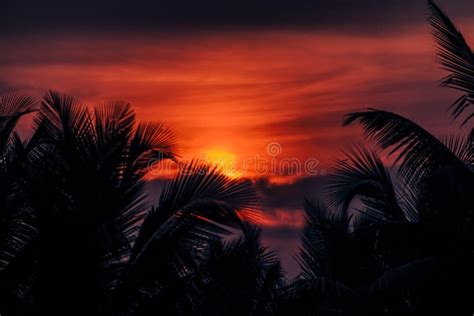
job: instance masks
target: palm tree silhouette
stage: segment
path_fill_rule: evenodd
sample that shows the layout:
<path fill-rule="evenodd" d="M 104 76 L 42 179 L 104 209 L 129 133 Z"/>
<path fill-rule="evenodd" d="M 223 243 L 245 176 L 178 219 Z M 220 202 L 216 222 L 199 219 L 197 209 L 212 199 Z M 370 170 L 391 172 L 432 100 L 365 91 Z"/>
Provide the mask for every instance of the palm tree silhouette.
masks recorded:
<path fill-rule="evenodd" d="M 91 110 L 73 98 L 50 90 L 43 98 L 39 114 L 35 119 L 36 130 L 26 146 L 33 170 L 30 175 L 30 195 L 33 207 L 38 214 L 40 238 L 38 247 L 41 253 L 38 287 L 40 291 L 41 309 L 53 314 L 63 312 L 77 305 L 71 313 L 88 313 L 98 306 L 106 291 L 116 281 L 113 271 L 130 249 L 128 242 L 133 233 L 130 227 L 137 223 L 144 208 L 142 188 L 148 160 L 156 161 L 174 157 L 175 138 L 173 132 L 161 124 L 136 124 L 134 114 L 129 105 L 122 103 L 106 104 Z"/>
<path fill-rule="evenodd" d="M 467 136 L 453 136 L 440 140 L 409 119 L 387 111 L 370 109 L 363 112 L 350 113 L 345 117 L 344 125 L 360 122 L 366 137 L 394 159 L 394 166 L 389 169 L 381 161 L 379 153 L 357 146 L 346 152 L 346 159 L 339 160 L 328 180 L 327 191 L 329 207 L 308 201 L 305 206 L 307 222 L 303 235 L 302 248 L 298 258 L 303 272 L 283 297 L 285 304 L 306 313 L 361 315 L 441 313 L 472 314 L 473 310 L 465 290 L 474 280 L 472 269 L 473 258 L 474 165 L 472 129 Z M 432 14 L 429 21 L 433 27 L 433 34 L 438 44 L 438 54 L 442 67 L 452 72 L 441 83 L 466 93 L 452 105 L 454 118 L 459 118 L 472 102 L 474 59 L 471 51 L 460 33 L 449 19 L 433 2 L 428 1 Z M 472 113 L 462 122 L 464 126 L 472 117 Z"/>
<path fill-rule="evenodd" d="M 177 282 L 184 282 L 191 268 L 187 263 L 204 243 L 227 232 L 226 226 L 241 227 L 243 219 L 255 217 L 257 196 L 250 181 L 229 179 L 210 167 L 192 163 L 162 193 L 158 206 L 148 213 L 145 207 L 143 187 L 145 174 L 150 166 L 164 159 L 176 159 L 176 138 L 173 132 L 163 124 L 151 123 L 137 123 L 130 105 L 123 103 L 106 104 L 91 110 L 73 98 L 50 90 L 43 99 L 35 123 L 36 129 L 28 142 L 22 143 L 17 136 L 12 137 L 4 151 L 17 169 L 6 166 L 2 171 L 13 174 L 1 179 L 6 181 L 2 203 L 10 203 L 14 200 L 22 201 L 22 205 L 2 214 L 6 233 L 14 229 L 14 237 L 4 239 L 2 250 L 2 285 L 8 293 L 19 298 L 27 298 L 37 310 L 50 315 L 67 313 L 73 315 L 115 312 L 124 313 L 134 309 L 137 302 L 144 299 L 143 294 L 153 300 L 163 298 L 175 289 Z M 5 95 L 2 99 L 6 113 L 1 130 L 3 139 L 8 139 L 19 116 L 30 111 L 33 100 Z M 24 282 L 12 278 L 11 271 L 27 276 Z M 19 219 L 19 215 L 32 217 L 28 223 Z M 18 221 L 25 227 L 20 232 Z M 24 183 L 20 190 L 14 187 Z"/>
<path fill-rule="evenodd" d="M 125 266 L 125 271 L 121 273 L 117 286 L 113 289 L 108 308 L 115 314 L 151 315 L 161 310 L 168 314 L 188 314 L 196 311 L 202 298 L 201 290 L 202 282 L 200 263 L 205 258 L 209 245 L 215 243 L 224 235 L 230 233 L 229 228 L 245 228 L 244 220 L 251 220 L 257 215 L 258 197 L 250 181 L 242 179 L 232 179 L 220 173 L 217 168 L 212 168 L 194 161 L 184 168 L 177 178 L 165 188 L 160 198 L 159 205 L 149 212 L 141 225 L 140 230 Z"/>
<path fill-rule="evenodd" d="M 433 29 L 432 34 L 438 46 L 438 60 L 442 67 L 451 73 L 442 79 L 441 85 L 455 89 L 465 93 L 454 102 L 451 107 L 454 118 L 459 118 L 473 105 L 474 95 L 474 85 L 473 81 L 474 71 L 474 55 L 470 47 L 465 40 L 462 34 L 456 27 L 446 14 L 431 0 L 427 2 L 431 13 L 429 21 Z M 463 125 L 470 121 L 473 117 L 474 113 L 471 108 L 471 111 L 463 121 Z"/>

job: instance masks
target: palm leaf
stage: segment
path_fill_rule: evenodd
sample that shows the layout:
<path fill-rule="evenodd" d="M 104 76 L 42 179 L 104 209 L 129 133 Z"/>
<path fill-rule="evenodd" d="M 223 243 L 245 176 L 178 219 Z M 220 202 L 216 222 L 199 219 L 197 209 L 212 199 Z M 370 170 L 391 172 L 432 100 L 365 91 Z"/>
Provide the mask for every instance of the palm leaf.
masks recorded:
<path fill-rule="evenodd" d="M 36 104 L 36 100 L 32 97 L 26 96 L 17 92 L 7 92 L 0 94 L 0 153 L 2 153 L 9 140 L 12 133 L 19 119 L 24 115 L 35 111 Z"/>
<path fill-rule="evenodd" d="M 48 91 L 43 98 L 40 109 L 40 113 L 35 119 L 35 132 L 28 143 L 28 151 L 32 151 L 38 169 L 51 168 L 60 168 L 52 171 L 53 172 L 63 173 L 62 168 L 71 169 L 82 166 L 84 161 L 93 153 L 94 138 L 93 125 L 93 117 L 87 107 L 74 98 L 54 91 Z"/>
<path fill-rule="evenodd" d="M 130 105 L 122 102 L 110 102 L 94 108 L 93 118 L 95 122 L 94 127 L 94 142 L 91 149 L 91 158 L 97 161 L 101 173 L 105 174 L 119 182 L 123 177 L 125 166 L 125 162 L 127 158 L 126 152 L 129 140 L 132 136 L 135 123 L 135 115 Z"/>
<path fill-rule="evenodd" d="M 339 161 L 328 179 L 327 189 L 329 201 L 333 207 L 342 206 L 342 212 L 347 212 L 350 202 L 357 196 L 362 197 L 365 204 L 378 213 L 385 214 L 386 217 L 395 220 L 405 220 L 405 215 L 398 205 L 394 187 L 389 172 L 376 153 L 370 151 L 361 146 L 357 146 L 345 153 L 347 158 Z"/>
<path fill-rule="evenodd" d="M 313 279 L 319 277 L 331 276 L 331 258 L 334 258 L 333 251 L 344 251 L 342 245 L 346 244 L 349 234 L 348 230 L 350 218 L 346 218 L 345 216 L 332 213 L 321 203 L 316 203 L 307 198 L 305 202 L 305 212 L 306 224 L 302 234 L 302 244 L 298 255 L 296 259 L 302 271 L 302 277 L 306 279 Z"/>
<path fill-rule="evenodd" d="M 142 176 L 151 170 L 154 165 L 165 159 L 170 159 L 175 160 L 177 156 L 176 149 L 177 140 L 175 132 L 164 124 L 162 123 L 140 123 L 137 127 L 132 138 L 131 138 L 127 154 L 127 171 L 130 172 L 124 175 L 126 180 L 128 176 L 137 175 Z"/>
<path fill-rule="evenodd" d="M 348 114 L 344 120 L 343 124 L 348 125 L 359 120 L 367 137 L 374 140 L 384 149 L 390 148 L 389 154 L 396 154 L 395 164 L 401 162 L 399 171 L 399 175 L 411 185 L 424 180 L 430 174 L 439 167 L 450 165 L 459 166 L 463 165 L 459 160 L 442 142 L 418 125 L 408 119 L 394 113 L 381 110 L 369 109 L 369 111 L 363 112 L 356 112 Z"/>
<path fill-rule="evenodd" d="M 472 106 L 474 99 L 474 56 L 471 49 L 460 32 L 449 18 L 433 1 L 429 0 L 428 3 L 431 14 L 429 21 L 433 29 L 432 34 L 437 44 L 438 52 L 437 56 L 442 68 L 450 72 L 450 74 L 441 80 L 443 85 L 466 93 L 456 100 L 451 106 L 453 116 L 457 118 L 470 106 Z M 471 113 L 462 124 L 466 123 L 473 117 L 474 112 Z"/>
<path fill-rule="evenodd" d="M 474 147 L 471 138 L 460 135 L 450 135 L 448 136 L 444 136 L 440 138 L 441 142 L 452 152 L 456 155 L 460 161 L 464 162 L 468 166 L 474 166 Z"/>
<path fill-rule="evenodd" d="M 134 247 L 134 258 L 145 251 L 148 246 L 160 231 L 160 227 L 178 213 L 183 218 L 190 216 L 201 218 L 221 224 L 236 227 L 240 227 L 243 219 L 257 216 L 258 198 L 257 193 L 250 182 L 242 179 L 232 179 L 218 172 L 217 168 L 211 168 L 206 165 L 194 162 L 183 168 L 177 178 L 166 187 L 160 197 L 159 205 L 145 219 Z"/>
<path fill-rule="evenodd" d="M 402 182 L 396 187 L 396 194 L 398 198 L 400 207 L 406 215 L 406 219 L 411 222 L 417 222 L 419 219 L 419 211 L 417 206 L 418 200 L 418 193 L 419 193 L 417 189 L 406 184 Z"/>

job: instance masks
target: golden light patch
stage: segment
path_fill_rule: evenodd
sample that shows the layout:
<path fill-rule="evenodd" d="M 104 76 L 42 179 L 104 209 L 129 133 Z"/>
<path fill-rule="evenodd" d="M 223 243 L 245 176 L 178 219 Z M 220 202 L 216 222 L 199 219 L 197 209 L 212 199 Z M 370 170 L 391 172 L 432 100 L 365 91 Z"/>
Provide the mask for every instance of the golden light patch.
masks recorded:
<path fill-rule="evenodd" d="M 220 172 L 221 172 L 227 176 L 233 178 L 237 178 L 241 176 L 241 172 L 237 170 L 237 164 L 236 155 L 232 153 L 222 150 L 216 149 L 213 149 L 205 151 L 204 156 L 205 161 L 209 164 L 218 168 Z"/>

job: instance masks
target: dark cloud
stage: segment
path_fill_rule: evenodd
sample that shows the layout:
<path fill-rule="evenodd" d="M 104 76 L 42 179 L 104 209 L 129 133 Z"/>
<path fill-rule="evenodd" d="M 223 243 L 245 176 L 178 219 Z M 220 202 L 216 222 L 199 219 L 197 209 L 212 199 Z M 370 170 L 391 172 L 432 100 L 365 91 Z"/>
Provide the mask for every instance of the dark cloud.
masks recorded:
<path fill-rule="evenodd" d="M 29 0 L 22 1 L 8 0 L 2 4 L 2 22 L 4 31 L 49 29 L 74 28 L 78 29 L 91 28 L 153 28 L 184 28 L 189 31 L 191 27 L 206 28 L 242 26 L 246 27 L 271 26 L 283 27 L 288 26 L 313 26 L 333 30 L 341 30 L 350 31 L 360 29 L 384 32 L 388 29 L 400 29 L 400 25 L 408 26 L 423 20 L 419 18 L 426 14 L 426 6 L 424 0 L 395 0 L 391 1 L 373 0 L 292 0 L 198 0 L 140 0 L 136 1 L 114 0 L 95 1 L 89 0 L 77 1 L 47 0 L 43 1 Z M 454 14 L 465 15 L 472 7 L 471 0 L 456 0 L 449 3 L 449 11 Z"/>
<path fill-rule="evenodd" d="M 323 129 L 338 127 L 342 125 L 342 120 L 347 113 L 347 109 L 343 110 L 335 111 L 330 110 L 326 112 L 305 114 L 297 117 L 285 118 L 255 127 L 254 130 L 257 132 L 261 132 L 267 130 L 271 130 L 273 135 L 277 137 L 292 134 L 300 134 L 306 131 L 313 129 L 317 121 L 317 123 L 319 128 Z"/>
<path fill-rule="evenodd" d="M 171 181 L 167 179 L 156 179 L 151 181 L 146 181 L 144 189 L 147 195 L 147 197 L 145 201 L 146 204 L 150 206 L 156 206 L 158 205 L 160 195 L 165 186 Z"/>
<path fill-rule="evenodd" d="M 263 230 L 262 239 L 263 244 L 279 254 L 282 265 L 286 273 L 288 278 L 296 277 L 301 270 L 295 258 L 300 250 L 301 229 L 283 228 L 267 228 Z"/>
<path fill-rule="evenodd" d="M 306 196 L 312 196 L 321 194 L 324 183 L 324 177 L 316 176 L 311 176 L 309 177 L 305 177 L 297 178 L 293 183 L 272 183 L 266 178 L 259 178 L 256 182 L 256 186 L 260 193 L 262 194 L 263 208 L 268 211 L 279 209 L 289 210 L 302 209 L 303 204 Z"/>
<path fill-rule="evenodd" d="M 17 90 L 17 87 L 15 87 L 11 86 L 8 82 L 1 80 L 0 81 L 0 93 L 3 92 L 11 90 Z"/>

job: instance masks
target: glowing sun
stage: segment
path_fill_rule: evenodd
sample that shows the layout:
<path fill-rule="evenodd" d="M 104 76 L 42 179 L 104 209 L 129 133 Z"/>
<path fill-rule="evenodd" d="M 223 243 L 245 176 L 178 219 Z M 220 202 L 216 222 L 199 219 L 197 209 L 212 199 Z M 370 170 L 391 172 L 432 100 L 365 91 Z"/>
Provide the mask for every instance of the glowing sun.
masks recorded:
<path fill-rule="evenodd" d="M 222 173 L 229 177 L 233 178 L 237 178 L 242 175 L 237 169 L 236 159 L 236 155 L 226 151 L 222 150 L 215 149 L 211 149 L 204 152 L 204 158 L 206 162 L 212 165 L 217 167 Z"/>

